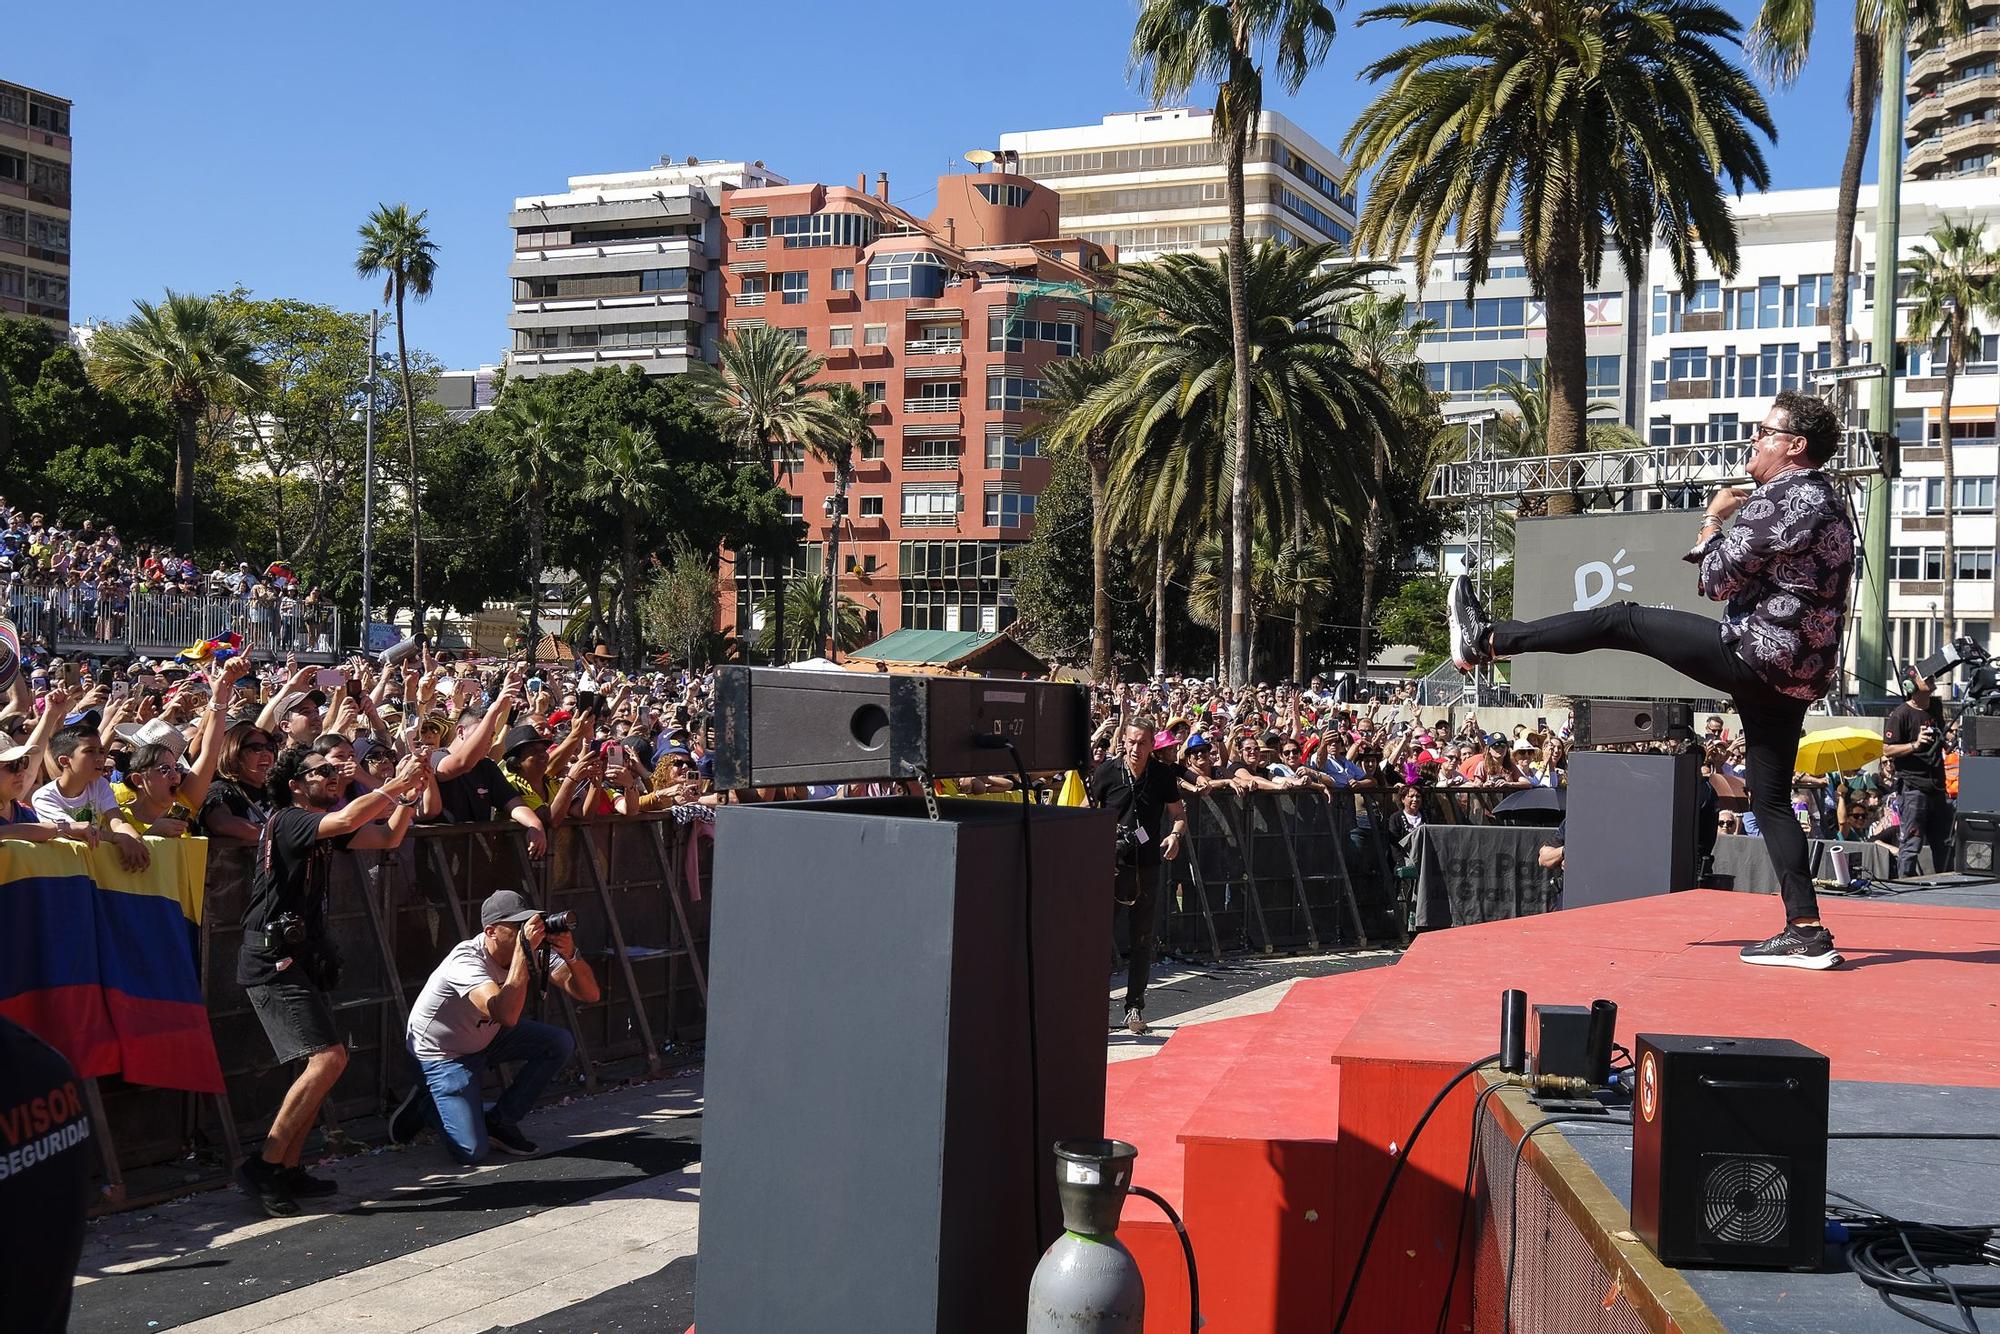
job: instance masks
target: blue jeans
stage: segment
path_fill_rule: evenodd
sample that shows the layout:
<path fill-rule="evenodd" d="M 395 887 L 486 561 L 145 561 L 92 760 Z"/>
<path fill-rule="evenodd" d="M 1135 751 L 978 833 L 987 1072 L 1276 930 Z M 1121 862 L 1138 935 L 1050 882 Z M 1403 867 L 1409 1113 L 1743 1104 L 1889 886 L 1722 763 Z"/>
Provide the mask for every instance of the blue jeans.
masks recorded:
<path fill-rule="evenodd" d="M 575 1048 L 574 1037 L 565 1029 L 526 1019 L 505 1029 L 482 1051 L 462 1058 L 418 1061 L 430 1093 L 432 1125 L 438 1130 L 449 1152 L 461 1165 L 481 1163 L 488 1151 L 487 1119 L 510 1125 L 518 1123 L 533 1106 L 548 1081 L 568 1062 Z M 481 1090 L 484 1071 L 490 1063 L 521 1062 L 513 1080 L 489 1110 L 484 1107 Z"/>

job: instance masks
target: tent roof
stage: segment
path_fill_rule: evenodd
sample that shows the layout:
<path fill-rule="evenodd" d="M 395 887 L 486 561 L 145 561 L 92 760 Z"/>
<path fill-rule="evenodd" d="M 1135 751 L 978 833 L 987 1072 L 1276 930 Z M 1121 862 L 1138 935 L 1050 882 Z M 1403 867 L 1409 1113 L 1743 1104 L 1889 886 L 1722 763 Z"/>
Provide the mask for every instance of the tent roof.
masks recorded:
<path fill-rule="evenodd" d="M 1003 632 L 902 629 L 847 655 L 850 661 L 861 660 L 878 663 L 949 668 L 976 668 L 980 670 L 1039 675 L 1046 670 L 1045 664 Z"/>

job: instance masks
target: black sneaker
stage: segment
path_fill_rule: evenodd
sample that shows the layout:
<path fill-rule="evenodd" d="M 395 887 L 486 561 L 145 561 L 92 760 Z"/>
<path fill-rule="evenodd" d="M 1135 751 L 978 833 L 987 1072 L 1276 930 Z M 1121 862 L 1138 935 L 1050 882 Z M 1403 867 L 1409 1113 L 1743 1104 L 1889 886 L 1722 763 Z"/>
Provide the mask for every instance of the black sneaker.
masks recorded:
<path fill-rule="evenodd" d="M 488 1116 L 486 1124 L 490 1142 L 502 1151 L 518 1156 L 531 1156 L 538 1152 L 538 1147 L 524 1136 L 517 1125 L 498 1121 Z"/>
<path fill-rule="evenodd" d="M 1469 576 L 1461 575 L 1453 579 L 1448 596 L 1452 661 L 1461 671 L 1469 672 L 1493 659 L 1482 645 L 1489 628 L 1485 610 L 1474 592 Z"/>
<path fill-rule="evenodd" d="M 1818 970 L 1834 967 L 1844 962 L 1843 958 L 1834 948 L 1832 935 L 1824 926 L 1800 926 L 1788 924 L 1781 932 L 1761 942 L 1744 947 L 1738 955 L 1747 964 L 1790 967 Z"/>
<path fill-rule="evenodd" d="M 300 1214 L 300 1208 L 287 1187 L 284 1169 L 266 1163 L 259 1156 L 250 1156 L 240 1164 L 236 1174 L 237 1181 L 247 1195 L 260 1206 L 267 1215 L 276 1218 L 291 1217 Z"/>
<path fill-rule="evenodd" d="M 281 1180 L 286 1189 L 294 1199 L 324 1197 L 338 1192 L 338 1184 L 330 1179 L 312 1176 L 301 1165 L 282 1169 Z"/>
<path fill-rule="evenodd" d="M 427 1122 L 430 1097 L 427 1085 L 419 1081 L 397 1107 L 389 1120 L 388 1132 L 391 1143 L 401 1145 L 411 1144 Z"/>

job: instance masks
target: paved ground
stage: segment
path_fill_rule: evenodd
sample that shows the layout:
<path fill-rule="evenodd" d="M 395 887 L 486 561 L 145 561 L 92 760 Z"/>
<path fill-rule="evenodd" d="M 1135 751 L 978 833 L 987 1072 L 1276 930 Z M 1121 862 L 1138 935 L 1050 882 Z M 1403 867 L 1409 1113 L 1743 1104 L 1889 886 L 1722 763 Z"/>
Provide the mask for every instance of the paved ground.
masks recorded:
<path fill-rule="evenodd" d="M 77 1334 L 134 1334 L 167 1329 L 217 1334 L 256 1330 L 298 1334 L 494 1334 L 536 1331 L 637 1331 L 678 1334 L 692 1322 L 700 1148 L 700 1077 L 697 1072 L 568 1101 L 535 1113 L 525 1127 L 543 1148 L 540 1157 L 459 1169 L 433 1144 L 381 1151 L 316 1167 L 339 1182 L 342 1191 L 296 1219 L 265 1220 L 234 1190 L 215 1191 L 94 1223 L 80 1271 L 71 1328 Z M 1206 965 L 1166 963 L 1148 989 L 1146 1037 L 1110 1032 L 1107 1055 L 1113 1060 L 1148 1058 L 1178 1027 L 1272 1008 L 1297 979 L 1392 962 L 1393 951 L 1376 951 Z M 1108 1024 L 1122 1018 L 1123 974 L 1109 980 Z"/>

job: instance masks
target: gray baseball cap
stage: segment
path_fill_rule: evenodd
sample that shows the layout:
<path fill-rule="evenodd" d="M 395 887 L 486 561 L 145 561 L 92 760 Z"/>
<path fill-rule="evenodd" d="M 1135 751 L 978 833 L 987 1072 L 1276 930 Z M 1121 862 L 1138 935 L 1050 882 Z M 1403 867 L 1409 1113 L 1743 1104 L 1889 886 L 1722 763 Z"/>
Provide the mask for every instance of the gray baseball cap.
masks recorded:
<path fill-rule="evenodd" d="M 521 893 L 511 890 L 500 890 L 491 894 L 483 901 L 481 909 L 481 924 L 483 928 L 499 924 L 523 922 L 539 914 L 540 910 L 530 905 Z"/>

